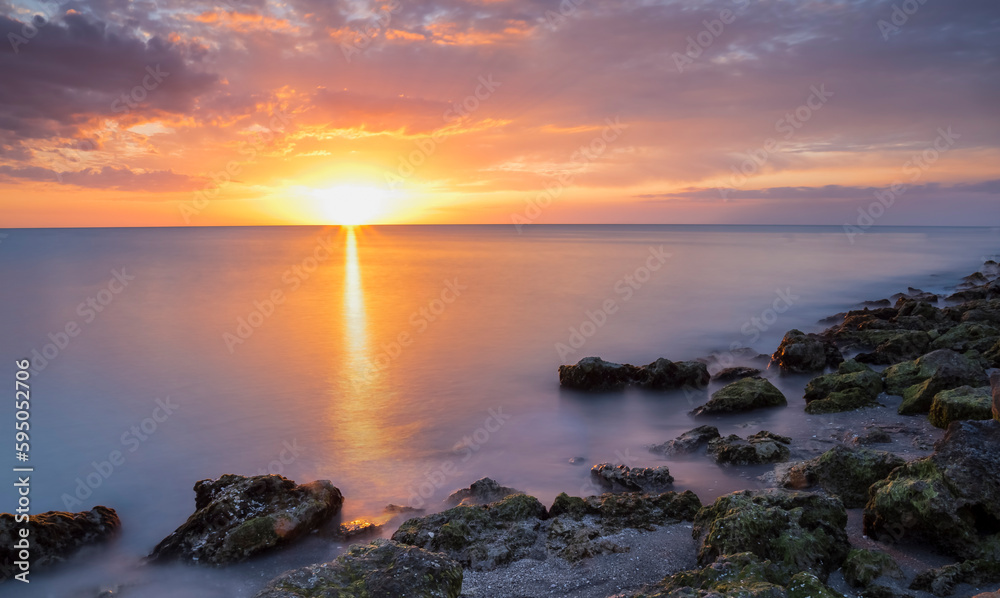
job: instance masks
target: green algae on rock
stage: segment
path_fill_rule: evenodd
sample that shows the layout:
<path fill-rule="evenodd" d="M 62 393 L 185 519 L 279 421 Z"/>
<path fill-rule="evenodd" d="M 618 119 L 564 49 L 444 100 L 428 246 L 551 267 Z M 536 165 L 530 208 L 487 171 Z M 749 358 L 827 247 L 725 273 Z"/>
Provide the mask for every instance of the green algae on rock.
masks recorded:
<path fill-rule="evenodd" d="M 708 446 L 708 455 L 714 459 L 717 463 L 735 465 L 749 465 L 773 463 L 786 461 L 790 455 L 790 451 L 785 445 L 789 445 L 792 439 L 766 431 L 761 431 L 750 436 L 745 440 L 736 435 L 710 440 Z"/>
<path fill-rule="evenodd" d="M 884 371 L 886 393 L 903 395 L 903 401 L 897 411 L 903 415 L 910 415 L 929 412 L 935 395 L 942 390 L 948 390 L 967 385 L 978 387 L 986 385 L 988 381 L 984 369 L 979 363 L 949 349 L 938 349 L 913 361 L 897 364 Z"/>
<path fill-rule="evenodd" d="M 794 465 L 785 473 L 782 483 L 785 487 L 800 489 L 818 485 L 828 492 L 841 498 L 846 508 L 862 508 L 868 501 L 868 492 L 871 485 L 886 478 L 895 468 L 903 465 L 905 461 L 892 453 L 864 448 L 850 448 L 843 446 L 838 446 L 813 459 Z"/>
<path fill-rule="evenodd" d="M 952 421 L 967 420 L 986 420 L 992 418 L 992 400 L 989 386 L 976 388 L 969 386 L 963 386 L 955 389 L 942 391 L 936 394 L 933 400 L 929 415 L 930 422 L 935 426 L 941 428 L 947 428 Z"/>
<path fill-rule="evenodd" d="M 693 535 L 699 542 L 698 563 L 705 567 L 723 555 L 750 551 L 761 559 L 770 560 L 789 577 L 796 572 L 809 572 L 823 580 L 842 563 L 850 548 L 846 531 L 847 513 L 839 499 L 814 493 L 799 492 L 791 493 L 775 490 L 735 492 L 721 497 L 698 513 L 693 528 Z"/>
<path fill-rule="evenodd" d="M 956 586 L 963 583 L 975 585 L 1000 583 L 1000 559 L 978 559 L 970 560 L 925 571 L 918 575 L 911 584 L 910 589 L 919 590 L 930 592 L 938 596 L 947 596 L 951 594 Z"/>
<path fill-rule="evenodd" d="M 806 334 L 794 328 L 785 334 L 778 348 L 772 356 L 772 363 L 777 365 L 783 373 L 808 373 L 821 371 L 828 366 L 835 367 L 844 360 L 841 353 L 833 343 L 813 334 Z"/>
<path fill-rule="evenodd" d="M 50 567 L 67 560 L 83 547 L 107 542 L 117 534 L 121 527 L 121 522 L 115 510 L 104 506 L 98 506 L 89 511 L 75 513 L 52 511 L 31 515 L 26 523 L 18 522 L 12 513 L 0 513 L 0 581 L 12 578 L 21 571 L 14 563 L 19 560 L 15 544 L 22 540 L 19 530 L 27 529 L 29 534 L 27 541 L 30 545 L 28 561 L 32 572 Z"/>
<path fill-rule="evenodd" d="M 216 480 L 202 480 L 195 484 L 196 510 L 185 523 L 157 545 L 148 558 L 152 561 L 181 560 L 197 564 L 221 566 L 240 562 L 265 551 L 287 544 L 316 529 L 339 512 L 344 499 L 339 490 L 326 480 L 300 485 L 279 475 L 243 476 L 228 474 Z"/>
<path fill-rule="evenodd" d="M 878 550 L 852 549 L 848 554 L 842 566 L 842 573 L 846 581 L 853 587 L 869 587 L 874 581 L 883 576 L 892 577 L 898 579 L 903 576 L 903 572 L 891 555 Z"/>
<path fill-rule="evenodd" d="M 692 412 L 695 416 L 751 410 L 753 409 L 788 405 L 784 395 L 769 381 L 757 376 L 740 379 L 727 385 L 713 394 L 708 402 Z"/>
<path fill-rule="evenodd" d="M 814 414 L 839 412 L 877 405 L 876 400 L 883 387 L 881 375 L 855 360 L 849 360 L 840 364 L 837 372 L 817 377 L 808 383 L 805 390 L 806 412 Z"/>
<path fill-rule="evenodd" d="M 270 582 L 265 589 L 256 594 L 254 598 L 311 598 L 326 597 L 349 598 L 397 598 L 403 596 L 418 598 L 458 598 L 461 593 L 463 570 L 459 564 L 443 555 L 379 538 L 369 545 L 356 545 L 332 562 L 317 564 L 284 573 Z"/>
<path fill-rule="evenodd" d="M 680 455 L 693 453 L 705 446 L 712 440 L 720 437 L 719 429 L 713 426 L 703 425 L 683 433 L 673 440 L 668 441 L 662 444 L 649 447 L 650 452 L 657 454 L 668 455 Z"/>
<path fill-rule="evenodd" d="M 669 468 L 664 466 L 645 468 L 631 468 L 625 465 L 613 465 L 609 463 L 603 463 L 594 466 L 591 470 L 591 479 L 604 488 L 611 491 L 617 490 L 654 492 L 666 490 L 673 483 L 674 479 L 670 474 Z"/>

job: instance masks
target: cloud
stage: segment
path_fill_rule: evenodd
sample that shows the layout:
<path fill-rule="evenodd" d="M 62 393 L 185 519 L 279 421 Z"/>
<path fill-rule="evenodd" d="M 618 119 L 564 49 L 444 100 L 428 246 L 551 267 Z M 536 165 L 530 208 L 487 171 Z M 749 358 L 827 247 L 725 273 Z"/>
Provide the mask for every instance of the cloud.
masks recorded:
<path fill-rule="evenodd" d="M 758 189 L 726 189 L 726 200 L 794 200 L 799 201 L 822 200 L 869 200 L 875 193 L 885 191 L 885 188 L 865 186 L 822 185 L 818 186 L 775 187 Z M 974 183 L 965 183 L 946 185 L 931 183 L 905 186 L 905 194 L 908 198 L 917 196 L 946 198 L 958 195 L 1000 195 L 1000 179 Z M 679 200 L 709 200 L 724 201 L 717 187 L 691 187 L 675 192 L 648 194 L 638 194 L 633 197 L 650 202 L 667 202 Z"/>
<path fill-rule="evenodd" d="M 202 187 L 204 183 L 194 178 L 171 171 L 134 171 L 127 168 L 104 167 L 99 169 L 86 169 L 78 171 L 61 173 L 41 167 L 31 166 L 16 168 L 9 166 L 0 166 L 0 179 L 23 179 L 43 182 L 47 181 L 87 188 L 150 193 L 190 191 Z"/>

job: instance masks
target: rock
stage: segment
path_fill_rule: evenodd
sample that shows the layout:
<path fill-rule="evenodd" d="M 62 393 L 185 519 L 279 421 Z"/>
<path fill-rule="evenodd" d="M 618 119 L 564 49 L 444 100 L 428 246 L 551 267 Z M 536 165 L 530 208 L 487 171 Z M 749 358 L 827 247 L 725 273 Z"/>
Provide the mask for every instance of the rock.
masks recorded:
<path fill-rule="evenodd" d="M 818 414 L 837 413 L 871 407 L 878 406 L 878 402 L 874 400 L 862 390 L 856 388 L 840 392 L 836 392 L 832 393 L 824 399 L 812 401 L 806 405 L 805 411 L 810 414 Z"/>
<path fill-rule="evenodd" d="M 989 350 L 998 340 L 1000 336 L 1000 330 L 993 326 L 978 322 L 963 322 L 947 331 L 931 343 L 932 349 L 950 349 L 960 352 L 975 350 L 982 352 Z"/>
<path fill-rule="evenodd" d="M 653 530 L 656 526 L 693 520 L 701 505 L 697 496 L 689 491 L 682 493 L 669 492 L 657 495 L 636 493 L 616 494 L 606 494 L 583 499 L 559 494 L 549 512 L 550 518 L 546 532 L 546 551 L 572 562 L 598 555 L 627 551 L 628 547 L 609 540 L 605 536 L 617 533 L 626 528 Z"/>
<path fill-rule="evenodd" d="M 314 565 L 284 573 L 270 582 L 255 598 L 293 598 L 346 597 L 393 598 L 405 596 L 425 598 L 459 598 L 461 590 L 464 572 L 459 564 L 443 555 L 379 538 L 367 546 L 353 546 L 345 553 L 332 562 Z"/>
<path fill-rule="evenodd" d="M 483 505 L 499 501 L 508 496 L 516 494 L 523 494 L 523 492 L 513 488 L 501 486 L 497 481 L 487 477 L 479 480 L 473 483 L 467 488 L 456 491 L 449 496 L 446 502 L 453 505 Z"/>
<path fill-rule="evenodd" d="M 639 368 L 629 364 L 618 364 L 605 361 L 599 357 L 587 357 L 582 359 L 575 365 L 563 365 L 559 367 L 559 378 L 561 386 L 573 389 L 591 391 L 604 391 L 621 390 L 631 383 Z"/>
<path fill-rule="evenodd" d="M 994 420 L 1000 421 L 1000 372 L 995 372 L 990 376 L 992 401 L 992 416 Z"/>
<path fill-rule="evenodd" d="M 915 598 L 911 594 L 900 592 L 892 587 L 880 584 L 873 584 L 859 593 L 861 598 Z"/>
<path fill-rule="evenodd" d="M 595 466 L 591 469 L 591 478 L 607 490 L 642 491 L 651 492 L 664 490 L 670 486 L 674 480 L 666 466 L 651 468 L 630 468 L 624 465 L 613 465 L 609 463 L 603 463 Z"/>
<path fill-rule="evenodd" d="M 837 373 L 819 376 L 808 383 L 805 390 L 806 413 L 832 413 L 877 405 L 877 398 L 883 387 L 881 376 L 863 364 L 851 359 L 840 364 Z"/>
<path fill-rule="evenodd" d="M 716 381 L 729 382 L 753 376 L 760 376 L 761 370 L 757 368 L 742 366 L 735 367 L 729 367 L 722 370 L 713 375 L 711 379 Z"/>
<path fill-rule="evenodd" d="M 849 434 L 845 437 L 845 441 L 857 445 L 888 444 L 892 442 L 892 438 L 888 432 L 880 428 L 876 428 L 865 431 L 867 432 L 859 435 Z"/>
<path fill-rule="evenodd" d="M 853 587 L 868 587 L 877 579 L 884 576 L 899 579 L 903 577 L 903 573 L 896 561 L 888 554 L 875 550 L 852 549 L 848 554 L 842 566 L 842 572 L 846 581 Z"/>
<path fill-rule="evenodd" d="M 699 570 L 683 571 L 669 576 L 655 586 L 645 588 L 632 598 L 843 598 L 827 587 L 814 576 L 808 573 L 798 573 L 789 577 L 771 561 L 761 560 L 750 552 L 722 556 L 713 563 Z"/>
<path fill-rule="evenodd" d="M 765 464 L 786 461 L 790 455 L 789 449 L 785 446 L 791 442 L 790 438 L 777 435 L 767 431 L 761 431 L 744 440 L 735 435 L 711 440 L 709 444 L 708 453 L 717 463 L 723 464 L 742 465 Z"/>
<path fill-rule="evenodd" d="M 637 386 L 654 390 L 667 390 L 687 387 L 692 388 L 704 388 L 708 383 L 710 378 L 706 364 L 695 361 L 672 362 L 664 358 L 660 358 L 648 365 L 642 367 L 634 374 L 634 381 Z"/>
<path fill-rule="evenodd" d="M 781 371 L 787 373 L 809 373 L 823 370 L 828 366 L 834 367 L 844 360 L 840 352 L 832 342 L 824 340 L 815 335 L 807 335 L 798 330 L 790 330 L 784 337 L 776 352 L 772 356 L 772 362 L 780 367 Z"/>
<path fill-rule="evenodd" d="M 326 480 L 299 485 L 279 475 L 265 475 L 248 477 L 229 474 L 214 480 L 202 480 L 195 484 L 196 510 L 183 525 L 157 545 L 148 558 L 152 561 L 182 560 L 198 564 L 219 566 L 240 562 L 265 551 L 288 544 L 316 529 L 339 512 L 344 500 L 340 491 Z"/>
<path fill-rule="evenodd" d="M 425 510 L 409 506 L 404 506 L 392 504 L 388 504 L 384 509 L 385 513 L 395 514 L 401 514 L 420 513 Z"/>
<path fill-rule="evenodd" d="M 885 390 L 890 394 L 901 394 L 904 400 L 898 409 L 899 414 L 908 415 L 929 412 L 934 396 L 940 391 L 953 389 L 964 385 L 983 386 L 987 384 L 985 372 L 981 366 L 966 357 L 948 349 L 940 349 L 927 354 L 914 361 L 901 363 L 888 368 L 885 372 Z"/>
<path fill-rule="evenodd" d="M 930 409 L 929 420 L 935 426 L 941 428 L 947 428 L 952 421 L 965 420 L 984 420 L 992 418 L 990 387 L 974 388 L 970 386 L 963 386 L 956 389 L 941 391 L 935 395 Z"/>
<path fill-rule="evenodd" d="M 787 401 L 783 394 L 770 382 L 760 377 L 750 377 L 741 379 L 726 386 L 712 394 L 709 401 L 691 413 L 696 416 L 749 410 L 759 408 L 787 405 Z"/>
<path fill-rule="evenodd" d="M 475 570 L 491 570 L 525 558 L 545 558 L 533 549 L 541 536 L 542 520 L 547 517 L 546 509 L 536 498 L 517 493 L 490 505 L 459 506 L 437 513 L 405 521 L 392 536 L 392 540 L 434 552 L 441 552 L 468 568 Z"/>
<path fill-rule="evenodd" d="M 378 534 L 382 528 L 382 525 L 366 519 L 356 519 L 349 522 L 339 525 L 334 537 L 337 541 L 344 542 L 348 542 L 361 537 L 366 537 Z"/>
<path fill-rule="evenodd" d="M 896 300 L 897 304 L 910 301 L 914 301 L 928 303 L 934 303 L 938 302 L 939 297 L 935 294 L 923 291 L 909 286 L 906 293 L 898 293 L 892 296 L 891 299 Z"/>
<path fill-rule="evenodd" d="M 1000 560 L 992 559 L 981 559 L 977 560 L 968 560 L 963 562 L 925 571 L 917 576 L 909 588 L 930 592 L 938 596 L 950 596 L 958 584 L 967 584 L 976 585 L 1000 583 Z"/>
<path fill-rule="evenodd" d="M 868 490 L 871 485 L 886 478 L 895 468 L 903 465 L 905 461 L 891 453 L 863 448 L 850 448 L 838 446 L 815 458 L 793 466 L 786 473 L 782 483 L 785 487 L 800 489 L 818 485 L 828 492 L 840 497 L 846 508 L 861 508 L 868 502 Z"/>
<path fill-rule="evenodd" d="M 688 431 L 682 434 L 675 439 L 659 445 L 650 446 L 649 450 L 655 454 L 672 455 L 690 454 L 699 450 L 711 440 L 721 436 L 717 428 L 713 426 L 703 425 Z"/>
<path fill-rule="evenodd" d="M 51 511 L 29 516 L 27 523 L 15 521 L 15 515 L 11 513 L 0 514 L 0 581 L 12 578 L 23 570 L 13 564 L 19 560 L 14 544 L 21 540 L 20 530 L 29 529 L 30 558 L 30 572 L 42 570 L 67 560 L 82 548 L 106 542 L 115 536 L 121 528 L 121 523 L 115 511 L 105 506 L 96 506 L 92 510 L 75 513 Z"/>
<path fill-rule="evenodd" d="M 825 581 L 829 573 L 837 569 L 849 552 L 850 546 L 846 532 L 847 514 L 840 499 L 812 493 L 788 493 L 776 490 L 737 492 L 723 496 L 699 512 L 694 522 L 693 535 L 699 542 L 698 563 L 704 567 L 724 555 L 751 552 L 762 560 L 771 560 L 786 578 L 797 572 L 808 572 Z"/>
<path fill-rule="evenodd" d="M 932 347 L 932 337 L 928 332 L 921 330 L 893 330 L 868 335 L 867 338 L 872 339 L 875 345 L 873 351 L 858 354 L 855 359 L 860 362 L 874 364 L 889 365 L 898 363 L 902 361 L 915 358 L 925 353 Z"/>
<path fill-rule="evenodd" d="M 586 458 L 582 457 L 573 457 L 568 460 L 568 464 L 575 465 L 581 465 L 585 463 L 586 462 Z"/>
<path fill-rule="evenodd" d="M 875 539 L 886 538 L 910 540 L 927 543 L 948 554 L 963 559 L 1000 559 L 1000 421 L 953 421 L 931 456 L 913 461 L 894 470 L 888 477 L 872 486 L 863 517 L 865 533 Z"/>

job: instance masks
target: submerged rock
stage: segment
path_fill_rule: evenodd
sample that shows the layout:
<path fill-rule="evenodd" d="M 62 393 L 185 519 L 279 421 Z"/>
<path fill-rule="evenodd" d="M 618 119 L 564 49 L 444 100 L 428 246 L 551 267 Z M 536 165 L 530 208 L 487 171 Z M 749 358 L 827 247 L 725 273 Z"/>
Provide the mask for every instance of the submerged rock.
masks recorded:
<path fill-rule="evenodd" d="M 743 411 L 759 408 L 787 405 L 787 401 L 783 394 L 770 382 L 760 377 L 750 377 L 741 379 L 726 386 L 712 394 L 710 401 L 691 412 L 695 416 Z"/>
<path fill-rule="evenodd" d="M 978 387 L 988 384 L 983 367 L 966 357 L 948 349 L 940 349 L 927 354 L 914 361 L 901 363 L 889 368 L 884 372 L 886 393 L 903 395 L 903 401 L 898 409 L 899 414 L 908 415 L 926 413 L 930 410 L 934 397 L 938 392 L 968 385 Z"/>
<path fill-rule="evenodd" d="M 642 491 L 651 492 L 662 491 L 666 489 L 673 483 L 674 479 L 670 474 L 668 467 L 664 466 L 652 468 L 631 468 L 625 465 L 613 465 L 609 463 L 604 463 L 594 466 L 591 470 L 591 478 L 607 490 Z"/>
<path fill-rule="evenodd" d="M 464 572 L 459 564 L 445 556 L 380 538 L 369 545 L 353 546 L 334 561 L 287 572 L 271 581 L 255 598 L 296 598 L 347 597 L 393 598 L 408 596 L 423 598 L 459 598 L 461 590 Z"/>
<path fill-rule="evenodd" d="M 908 463 L 894 470 L 887 478 L 872 485 L 864 514 L 864 531 L 873 538 L 905 539 L 926 542 L 946 553 L 964 559 L 1000 559 L 1000 421 L 953 421 L 931 456 Z"/>
<path fill-rule="evenodd" d="M 582 359 L 575 365 L 563 365 L 559 367 L 559 378 L 561 386 L 572 389 L 592 391 L 604 391 L 621 390 L 631 383 L 639 368 L 629 364 L 619 364 L 605 361 L 599 357 L 587 357 Z"/>
<path fill-rule="evenodd" d="M 219 566 L 240 562 L 260 553 L 289 543 L 314 530 L 338 513 L 343 503 L 343 497 L 338 489 L 326 480 L 300 485 L 277 474 L 247 477 L 229 474 L 214 480 L 202 480 L 195 484 L 196 510 L 183 525 L 157 545 L 148 558 L 152 561 L 180 560 L 198 564 Z"/>
<path fill-rule="evenodd" d="M 698 563 L 703 566 L 709 565 L 724 555 L 749 552 L 761 559 L 772 561 L 785 579 L 798 572 L 808 572 L 823 580 L 842 563 L 850 548 L 846 530 L 847 514 L 840 499 L 812 493 L 790 493 L 774 490 L 736 492 L 721 497 L 698 513 L 694 524 L 693 535 L 699 542 Z"/>
<path fill-rule="evenodd" d="M 929 420 L 935 426 L 941 428 L 947 428 L 952 421 L 967 420 L 984 420 L 992 418 L 992 411 L 990 387 L 974 388 L 970 386 L 963 386 L 955 389 L 942 391 L 935 395 L 930 409 Z"/>
<path fill-rule="evenodd" d="M 721 437 L 718 428 L 713 426 L 703 425 L 688 431 L 682 434 L 675 439 L 659 445 L 650 446 L 649 450 L 655 454 L 670 455 L 674 455 L 689 454 L 697 451 L 708 444 L 710 440 Z"/>
<path fill-rule="evenodd" d="M 898 579 L 903 578 L 903 573 L 896 561 L 888 554 L 875 550 L 853 549 L 848 554 L 842 566 L 842 572 L 845 579 L 851 586 L 866 588 L 872 585 L 874 581 L 883 576 Z"/>
<path fill-rule="evenodd" d="M 516 494 L 523 494 L 523 492 L 513 488 L 501 486 L 497 481 L 487 477 L 474 482 L 467 488 L 459 490 L 453 493 L 447 498 L 447 503 L 455 505 L 483 505 L 499 501 L 508 496 Z"/>
<path fill-rule="evenodd" d="M 491 570 L 525 558 L 544 558 L 534 548 L 540 537 L 542 522 L 547 516 L 546 508 L 534 497 L 520 494 L 509 496 L 498 502 L 487 505 L 455 507 L 442 512 L 408 520 L 391 536 L 394 541 L 415 546 L 434 552 L 442 552 L 465 567 L 475 570 Z"/>
<path fill-rule="evenodd" d="M 777 364 L 783 373 L 810 373 L 824 370 L 828 366 L 835 367 L 844 359 L 834 343 L 823 339 L 816 335 L 807 334 L 794 329 L 785 334 L 778 348 L 772 356 L 772 363 Z"/>
<path fill-rule="evenodd" d="M 333 535 L 336 540 L 342 542 L 348 542 L 360 537 L 369 537 L 378 534 L 384 525 L 365 519 L 356 519 L 349 522 L 340 524 L 337 530 Z"/>
<path fill-rule="evenodd" d="M 716 381 L 727 382 L 735 381 L 740 379 L 755 376 L 761 375 L 761 370 L 757 368 L 742 366 L 736 366 L 723 369 L 713 375 L 711 379 Z"/>
<path fill-rule="evenodd" d="M 718 464 L 749 465 L 773 463 L 785 461 L 789 458 L 790 452 L 786 445 L 791 443 L 790 438 L 777 435 L 767 431 L 762 431 L 748 437 L 745 440 L 735 435 L 711 440 L 708 445 L 708 453 Z"/>
<path fill-rule="evenodd" d="M 115 536 L 121 528 L 121 521 L 114 510 L 104 506 L 96 506 L 92 510 L 75 513 L 52 511 L 30 516 L 27 522 L 15 522 L 15 514 L 7 513 L 0 514 L 0 581 L 12 578 L 23 570 L 14 563 L 19 560 L 15 544 L 21 540 L 20 529 L 28 529 L 30 572 L 41 570 L 65 561 L 85 547 L 106 542 Z"/>
<path fill-rule="evenodd" d="M 871 485 L 886 478 L 895 468 L 905 464 L 904 460 L 889 452 L 862 448 L 850 448 L 838 446 L 815 458 L 792 466 L 785 474 L 781 482 L 784 487 L 802 489 L 817 485 L 821 486 L 824 490 L 841 498 L 846 508 L 861 508 L 868 502 L 868 490 Z"/>
<path fill-rule="evenodd" d="M 958 584 L 967 584 L 976 585 L 1000 583 L 1000 559 L 980 559 L 978 560 L 970 560 L 926 571 L 918 575 L 911 585 L 910 589 L 926 591 L 942 597 L 951 595 Z"/>

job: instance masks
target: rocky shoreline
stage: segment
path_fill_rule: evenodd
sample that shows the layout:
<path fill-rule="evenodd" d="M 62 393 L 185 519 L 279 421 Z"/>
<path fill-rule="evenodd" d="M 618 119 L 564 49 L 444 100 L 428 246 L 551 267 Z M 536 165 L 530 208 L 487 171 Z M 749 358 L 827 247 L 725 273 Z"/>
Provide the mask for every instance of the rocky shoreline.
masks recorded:
<path fill-rule="evenodd" d="M 708 398 L 690 414 L 708 423 L 648 449 L 656 456 L 693 459 L 738 468 L 769 468 L 759 479 L 765 488 L 732 492 L 706 505 L 691 491 L 677 491 L 668 466 L 635 468 L 622 463 L 593 463 L 591 479 L 602 494 L 582 498 L 561 493 L 550 506 L 487 477 L 449 497 L 450 509 L 429 514 L 393 505 L 372 519 L 333 524 L 345 498 L 332 482 L 323 480 L 299 485 L 280 476 L 227 476 L 195 483 L 195 513 L 149 552 L 148 566 L 169 562 L 223 568 L 289 546 L 312 534 L 343 543 L 385 534 L 384 521 L 405 519 L 390 536 L 355 544 L 333 561 L 304 565 L 272 579 L 254 598 L 357 597 L 473 597 L 568 596 L 584 598 L 913 596 L 999 596 L 1000 587 L 1000 371 L 1000 279 L 1000 265 L 990 260 L 945 298 L 915 289 L 824 320 L 830 327 L 816 334 L 790 330 L 770 357 L 738 350 L 724 363 L 717 356 L 676 362 L 661 358 L 643 366 L 612 363 L 593 356 L 559 368 L 560 386 L 581 392 L 615 393 L 630 387 Z M 33 576 L 111 540 L 122 525 L 113 509 L 101 506 L 82 513 L 47 512 L 30 518 Z M 774 409 L 796 409 L 825 418 L 837 440 L 807 460 L 794 439 L 763 430 L 748 436 L 722 434 L 710 422 L 714 416 Z M 0 575 L 8 585 L 16 570 L 14 515 L 0 514 Z M 787 396 L 772 383 L 776 376 L 812 376 L 801 397 Z M 92 596 L 138 596 L 144 588 L 125 586 Z M 909 449 L 900 450 L 901 438 L 912 438 Z M 722 387 L 707 396 L 709 384 Z"/>

